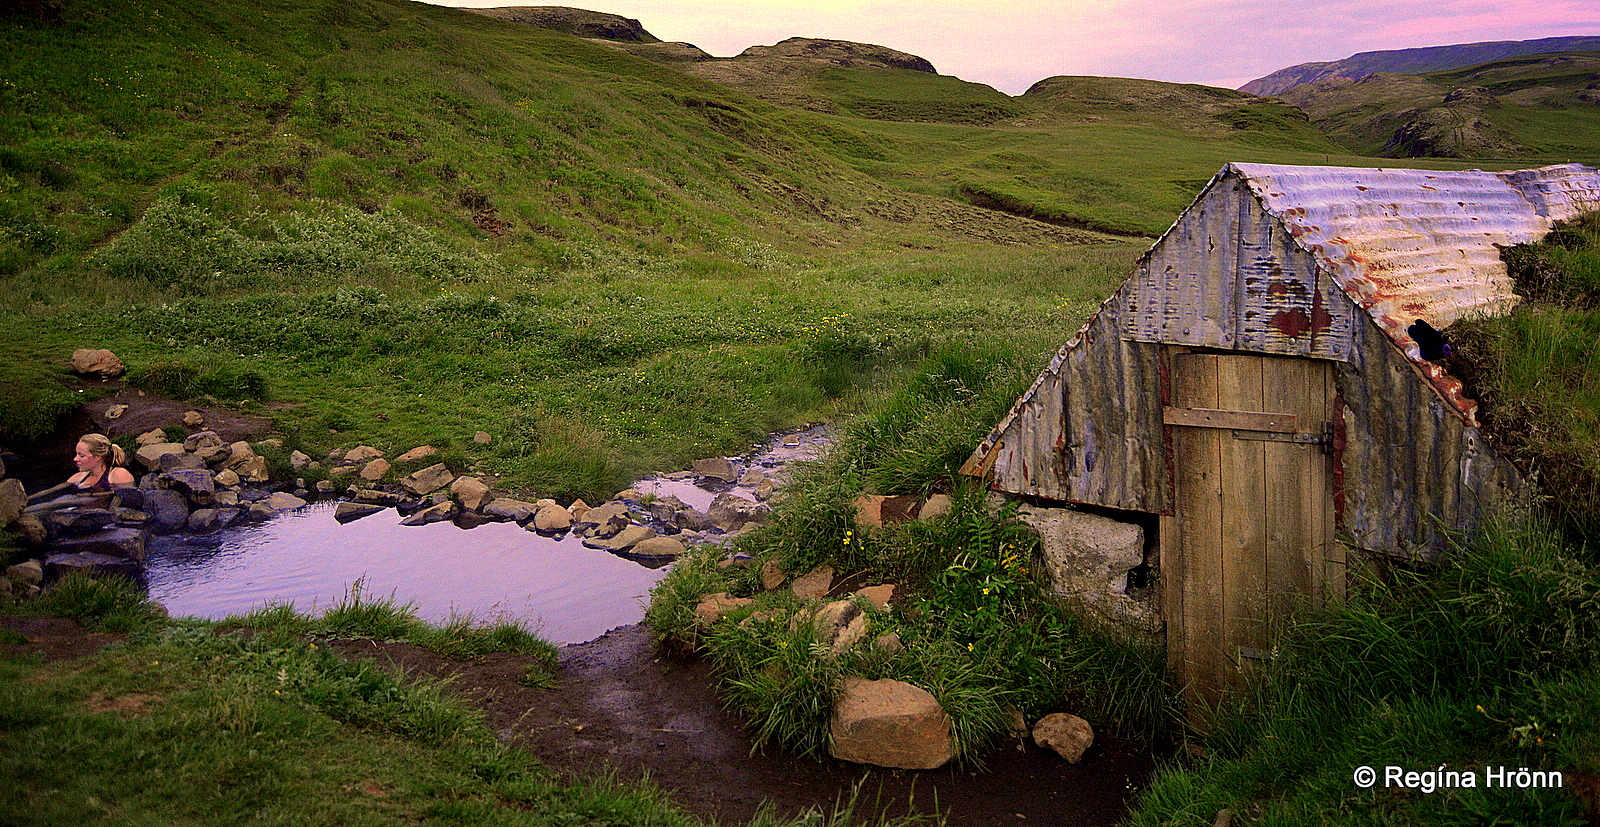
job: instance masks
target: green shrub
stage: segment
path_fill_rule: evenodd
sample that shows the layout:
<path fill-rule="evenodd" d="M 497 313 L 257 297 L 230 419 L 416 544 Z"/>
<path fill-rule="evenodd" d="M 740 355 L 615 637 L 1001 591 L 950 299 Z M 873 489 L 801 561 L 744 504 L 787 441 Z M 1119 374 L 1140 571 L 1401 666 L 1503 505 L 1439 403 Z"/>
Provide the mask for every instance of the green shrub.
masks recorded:
<path fill-rule="evenodd" d="M 119 576 L 96 577 L 84 572 L 72 572 L 21 605 L 25 611 L 75 619 L 94 628 L 112 632 L 127 633 L 151 630 L 166 619 L 165 610 L 158 604 L 150 601 L 138 584 Z"/>

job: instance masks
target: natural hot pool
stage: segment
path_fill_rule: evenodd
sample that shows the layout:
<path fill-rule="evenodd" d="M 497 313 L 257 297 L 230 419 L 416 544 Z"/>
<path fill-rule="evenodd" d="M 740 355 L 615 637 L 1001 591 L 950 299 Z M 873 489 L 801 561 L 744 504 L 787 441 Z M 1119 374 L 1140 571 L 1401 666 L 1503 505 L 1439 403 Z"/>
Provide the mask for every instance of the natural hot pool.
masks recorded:
<path fill-rule="evenodd" d="M 143 575 L 151 598 L 164 604 L 171 615 L 219 619 L 272 605 L 291 604 L 299 611 L 315 615 L 342 602 L 358 583 L 362 597 L 412 605 L 420 618 L 437 624 L 468 614 L 478 623 L 515 622 L 558 645 L 591 640 L 614 628 L 642 621 L 649 590 L 666 573 L 602 550 L 584 547 L 579 537 L 549 538 L 504 521 L 463 530 L 449 521 L 404 527 L 392 509 L 344 524 L 335 521 L 333 502 L 310 505 L 260 524 L 232 528 L 210 535 L 169 535 L 151 538 Z M 831 438 L 827 427 L 819 426 L 776 436 L 735 465 L 780 477 L 788 463 L 818 457 Z M 640 480 L 633 486 L 645 496 L 673 496 L 704 510 L 719 490 L 754 499 L 750 484 L 710 483 L 680 473 Z"/>
<path fill-rule="evenodd" d="M 151 597 L 165 605 L 171 615 L 218 619 L 275 604 L 293 604 L 298 611 L 314 614 L 338 604 L 358 581 L 364 597 L 412 604 L 419 618 L 437 623 L 468 614 L 479 622 L 516 622 L 558 645 L 590 640 L 615 627 L 640 622 L 650 588 L 665 574 L 665 567 L 655 570 L 604 551 L 584 547 L 575 535 L 557 540 L 524 530 L 514 523 L 491 523 L 464 530 L 448 522 L 403 527 L 393 510 L 341 525 L 333 519 L 333 504 L 320 502 L 263 523 L 208 535 L 175 535 L 153 539 L 147 553 L 145 579 Z"/>

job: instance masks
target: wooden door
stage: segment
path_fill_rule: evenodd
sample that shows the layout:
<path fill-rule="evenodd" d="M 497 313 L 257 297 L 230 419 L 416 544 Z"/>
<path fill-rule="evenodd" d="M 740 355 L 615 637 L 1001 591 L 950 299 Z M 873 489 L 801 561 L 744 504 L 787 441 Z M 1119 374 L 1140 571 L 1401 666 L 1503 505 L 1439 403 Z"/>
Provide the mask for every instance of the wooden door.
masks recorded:
<path fill-rule="evenodd" d="M 1331 435 L 1336 395 L 1330 363 L 1319 360 L 1249 354 L 1194 353 L 1167 348 L 1171 395 L 1163 417 L 1170 427 L 1174 476 L 1174 515 L 1161 520 L 1162 601 L 1167 621 L 1169 660 L 1192 701 L 1212 702 L 1270 654 L 1273 621 L 1299 606 L 1343 598 L 1343 548 L 1333 541 Z"/>

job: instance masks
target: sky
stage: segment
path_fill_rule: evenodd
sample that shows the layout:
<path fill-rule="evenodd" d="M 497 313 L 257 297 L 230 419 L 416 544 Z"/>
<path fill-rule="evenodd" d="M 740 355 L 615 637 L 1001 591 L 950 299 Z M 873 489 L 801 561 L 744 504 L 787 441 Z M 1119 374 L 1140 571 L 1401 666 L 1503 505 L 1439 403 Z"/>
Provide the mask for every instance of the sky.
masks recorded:
<path fill-rule="evenodd" d="M 511 0 L 429 0 L 448 6 L 566 5 L 638 19 L 646 30 L 662 40 L 689 42 L 717 57 L 730 57 L 753 45 L 769 45 L 793 36 L 853 41 L 884 46 L 929 59 L 939 72 L 1019 95 L 1036 81 L 1061 74 L 1142 78 L 1234 88 L 1278 69 L 1305 62 L 1337 60 L 1359 52 L 1501 40 L 1521 40 L 1568 35 L 1600 35 L 1600 4 L 1592 0 L 1351 0 L 1288 3 L 1268 0 L 786 0 L 544 0 L 540 3 Z"/>

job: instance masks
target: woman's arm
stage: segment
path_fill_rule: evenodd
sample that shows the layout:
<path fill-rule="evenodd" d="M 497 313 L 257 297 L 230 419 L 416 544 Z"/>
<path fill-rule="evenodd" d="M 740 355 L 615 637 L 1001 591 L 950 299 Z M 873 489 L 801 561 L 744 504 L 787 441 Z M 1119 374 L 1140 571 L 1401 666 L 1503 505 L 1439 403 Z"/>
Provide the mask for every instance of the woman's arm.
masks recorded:
<path fill-rule="evenodd" d="M 108 473 L 108 482 L 115 486 L 122 486 L 134 484 L 135 479 L 131 472 L 127 469 L 119 466 L 111 469 Z"/>

